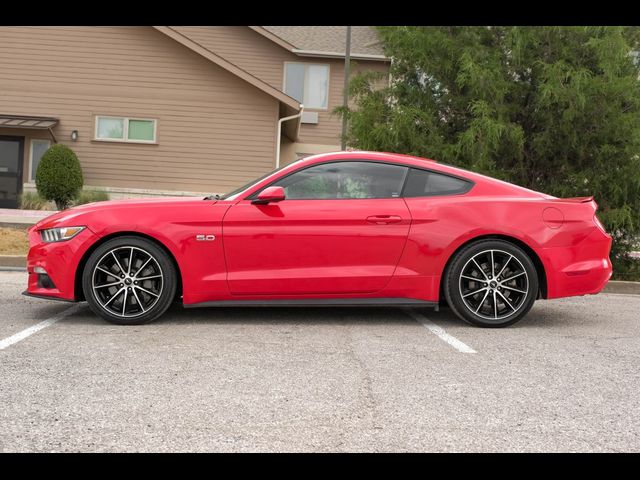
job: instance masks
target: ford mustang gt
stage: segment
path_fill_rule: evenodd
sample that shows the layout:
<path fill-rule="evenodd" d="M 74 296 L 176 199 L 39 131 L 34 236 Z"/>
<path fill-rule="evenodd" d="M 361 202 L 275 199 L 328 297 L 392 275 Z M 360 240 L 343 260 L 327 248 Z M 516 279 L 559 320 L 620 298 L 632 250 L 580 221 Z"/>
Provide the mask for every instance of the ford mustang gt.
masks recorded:
<path fill-rule="evenodd" d="M 612 240 L 596 216 L 597 206 L 592 197 L 560 199 L 431 160 L 396 154 L 354 151 L 315 155 L 288 165 L 227 194 L 196 198 L 122 200 L 94 203 L 55 213 L 29 229 L 28 286 L 25 295 L 78 302 L 86 300 L 95 313 L 116 324 L 142 324 L 160 317 L 175 300 L 187 307 L 212 306 L 435 306 L 445 302 L 462 320 L 483 327 L 502 327 L 520 320 L 537 300 L 600 293 L 613 272 L 609 257 Z"/>

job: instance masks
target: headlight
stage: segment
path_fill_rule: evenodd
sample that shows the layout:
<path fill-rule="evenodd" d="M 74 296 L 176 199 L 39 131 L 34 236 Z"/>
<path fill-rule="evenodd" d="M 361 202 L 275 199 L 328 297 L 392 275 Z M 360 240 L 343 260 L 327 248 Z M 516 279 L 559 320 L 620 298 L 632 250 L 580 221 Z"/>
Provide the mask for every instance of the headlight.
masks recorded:
<path fill-rule="evenodd" d="M 48 243 L 53 242 L 65 241 L 70 239 L 86 228 L 83 226 L 77 226 L 75 227 L 71 227 L 53 228 L 49 229 L 41 230 L 41 237 L 43 241 Z"/>

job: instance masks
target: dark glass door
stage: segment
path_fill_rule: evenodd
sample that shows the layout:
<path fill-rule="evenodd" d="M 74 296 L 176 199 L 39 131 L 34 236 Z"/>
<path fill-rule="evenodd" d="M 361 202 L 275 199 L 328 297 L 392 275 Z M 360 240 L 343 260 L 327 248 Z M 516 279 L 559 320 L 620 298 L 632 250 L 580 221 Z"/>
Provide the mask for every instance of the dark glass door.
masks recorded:
<path fill-rule="evenodd" d="M 17 208 L 20 194 L 22 189 L 22 173 L 24 142 L 24 137 L 4 136 L 0 136 L 0 208 Z"/>

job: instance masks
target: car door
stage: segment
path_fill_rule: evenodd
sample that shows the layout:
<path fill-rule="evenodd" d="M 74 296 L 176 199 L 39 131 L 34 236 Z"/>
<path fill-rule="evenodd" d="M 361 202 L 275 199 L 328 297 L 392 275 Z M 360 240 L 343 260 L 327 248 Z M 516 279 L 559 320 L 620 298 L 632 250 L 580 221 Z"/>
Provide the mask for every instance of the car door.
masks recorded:
<path fill-rule="evenodd" d="M 228 286 L 233 295 L 287 295 L 371 293 L 382 289 L 392 276 L 405 244 L 411 221 L 409 210 L 400 195 L 408 169 L 403 166 L 378 162 L 356 161 L 335 161 L 315 165 L 299 170 L 273 182 L 269 186 L 283 186 L 286 196 L 285 200 L 264 205 L 253 204 L 252 200 L 259 192 L 231 207 L 223 220 L 223 238 L 227 269 Z"/>

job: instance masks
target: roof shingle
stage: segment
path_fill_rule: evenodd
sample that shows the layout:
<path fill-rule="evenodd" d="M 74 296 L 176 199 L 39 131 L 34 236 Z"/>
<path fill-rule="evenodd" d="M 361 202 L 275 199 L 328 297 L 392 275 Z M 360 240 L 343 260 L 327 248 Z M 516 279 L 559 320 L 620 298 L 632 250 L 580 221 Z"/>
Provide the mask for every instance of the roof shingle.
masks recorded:
<path fill-rule="evenodd" d="M 346 34 L 346 26 L 262 26 L 267 30 L 294 46 L 298 49 L 308 51 L 345 54 Z M 384 55 L 383 48 L 377 33 L 372 26 L 352 26 L 351 39 L 351 55 Z"/>

